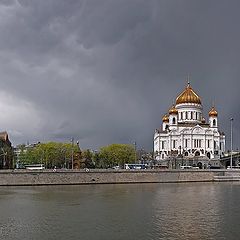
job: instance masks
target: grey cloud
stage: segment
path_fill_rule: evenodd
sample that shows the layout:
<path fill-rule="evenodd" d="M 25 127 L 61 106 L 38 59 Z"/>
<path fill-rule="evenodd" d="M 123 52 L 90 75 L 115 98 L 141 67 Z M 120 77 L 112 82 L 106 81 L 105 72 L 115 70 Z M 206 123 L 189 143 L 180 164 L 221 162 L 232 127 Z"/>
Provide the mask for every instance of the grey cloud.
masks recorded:
<path fill-rule="evenodd" d="M 239 124 L 237 120 L 240 116 L 238 86 L 239 88 L 239 42 L 240 34 L 238 28 L 240 17 L 238 11 L 240 5 L 238 1 L 184 1 L 180 1 L 102 0 L 74 1 L 54 0 L 44 1 L 17 0 L 13 1 L 0 1 L 0 89 L 9 96 L 14 96 L 18 112 L 27 110 L 25 105 L 17 103 L 22 101 L 30 104 L 29 112 L 34 115 L 33 120 L 38 119 L 37 126 L 31 122 L 31 118 L 27 118 L 24 126 L 17 120 L 0 119 L 1 129 L 11 128 L 11 138 L 14 143 L 30 141 L 52 140 L 65 141 L 73 136 L 81 140 L 81 146 L 93 148 L 113 142 L 137 142 L 139 146 L 151 149 L 153 131 L 160 126 L 162 115 L 168 110 L 175 98 L 183 89 L 186 83 L 185 77 L 190 73 L 192 86 L 202 97 L 206 117 L 213 100 L 219 112 L 221 128 L 229 136 L 229 117 L 234 116 L 235 148 L 240 144 Z M 25 130 L 33 128 L 33 132 Z"/>

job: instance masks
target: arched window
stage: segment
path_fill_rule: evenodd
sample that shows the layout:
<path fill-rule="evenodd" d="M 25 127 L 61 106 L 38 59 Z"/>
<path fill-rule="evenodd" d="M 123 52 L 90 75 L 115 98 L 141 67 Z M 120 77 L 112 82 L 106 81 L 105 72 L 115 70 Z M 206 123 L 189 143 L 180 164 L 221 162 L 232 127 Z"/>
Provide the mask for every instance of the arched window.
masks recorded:
<path fill-rule="evenodd" d="M 181 112 L 181 120 L 183 120 L 183 112 Z"/>
<path fill-rule="evenodd" d="M 214 139 L 214 150 L 218 149 L 217 148 L 217 143 Z"/>
<path fill-rule="evenodd" d="M 173 117 L 172 122 L 174 124 L 176 124 L 176 120 L 175 117 Z"/>
<path fill-rule="evenodd" d="M 195 154 L 195 156 L 200 156 L 200 152 L 198 151 L 196 151 Z"/>
<path fill-rule="evenodd" d="M 193 112 L 191 110 L 191 120 L 193 120 Z"/>
<path fill-rule="evenodd" d="M 188 119 L 188 116 L 186 111 L 185 114 L 185 119 Z"/>
<path fill-rule="evenodd" d="M 213 126 L 216 126 L 216 119 L 214 119 L 213 122 Z"/>

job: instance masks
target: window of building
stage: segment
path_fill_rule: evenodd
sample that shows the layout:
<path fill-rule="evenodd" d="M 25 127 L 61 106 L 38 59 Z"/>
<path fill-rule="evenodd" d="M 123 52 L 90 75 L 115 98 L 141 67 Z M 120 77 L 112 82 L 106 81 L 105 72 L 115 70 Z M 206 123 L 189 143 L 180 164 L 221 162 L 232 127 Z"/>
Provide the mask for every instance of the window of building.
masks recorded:
<path fill-rule="evenodd" d="M 202 146 L 202 140 L 200 139 L 194 139 L 194 148 L 201 148 Z"/>
<path fill-rule="evenodd" d="M 181 112 L 181 120 L 183 120 L 183 112 Z"/>
<path fill-rule="evenodd" d="M 176 146 L 176 140 L 173 140 L 173 147 L 175 150 Z"/>
<path fill-rule="evenodd" d="M 210 148 L 210 140 L 208 138 L 207 143 L 207 148 Z"/>
<path fill-rule="evenodd" d="M 172 121 L 174 125 L 175 123 L 176 125 L 176 120 L 174 116 Z"/>
<path fill-rule="evenodd" d="M 193 120 L 193 112 L 191 112 L 191 120 Z"/>
<path fill-rule="evenodd" d="M 185 119 L 188 119 L 187 112 L 185 112 Z"/>
<path fill-rule="evenodd" d="M 166 148 L 165 147 L 165 143 L 166 142 L 162 141 L 162 149 Z"/>
<path fill-rule="evenodd" d="M 214 118 L 213 122 L 213 126 L 216 126 L 216 120 Z"/>
<path fill-rule="evenodd" d="M 200 152 L 198 151 L 196 151 L 195 154 L 195 156 L 200 156 Z"/>
<path fill-rule="evenodd" d="M 217 143 L 214 139 L 214 149 L 217 149 Z"/>
<path fill-rule="evenodd" d="M 187 149 L 188 145 L 188 141 L 189 140 L 185 139 L 185 146 Z"/>

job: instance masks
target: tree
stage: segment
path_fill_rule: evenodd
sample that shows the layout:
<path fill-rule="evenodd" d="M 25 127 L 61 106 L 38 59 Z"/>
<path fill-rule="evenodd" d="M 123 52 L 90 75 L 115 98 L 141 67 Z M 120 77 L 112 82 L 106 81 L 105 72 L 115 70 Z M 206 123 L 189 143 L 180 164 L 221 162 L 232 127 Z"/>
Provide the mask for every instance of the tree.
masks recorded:
<path fill-rule="evenodd" d="M 66 165 L 71 165 L 71 161 L 72 149 L 74 154 L 79 151 L 79 149 L 77 145 L 72 146 L 72 144 L 70 143 L 48 142 L 46 143 L 40 143 L 33 147 L 22 147 L 19 157 L 21 163 L 24 164 L 35 164 L 40 163 L 44 164 L 46 168 L 52 168 L 55 166 L 59 168 L 66 167 Z"/>
<path fill-rule="evenodd" d="M 88 149 L 84 150 L 83 149 L 82 154 L 83 158 L 85 162 L 85 167 L 88 168 L 93 168 L 95 167 L 93 159 L 94 154 Z"/>
<path fill-rule="evenodd" d="M 98 162 L 98 166 L 104 168 L 112 167 L 118 165 L 123 167 L 125 163 L 133 163 L 135 160 L 135 150 L 133 146 L 134 145 L 126 144 L 113 144 L 103 147 L 100 148 L 99 157 L 100 161 Z"/>

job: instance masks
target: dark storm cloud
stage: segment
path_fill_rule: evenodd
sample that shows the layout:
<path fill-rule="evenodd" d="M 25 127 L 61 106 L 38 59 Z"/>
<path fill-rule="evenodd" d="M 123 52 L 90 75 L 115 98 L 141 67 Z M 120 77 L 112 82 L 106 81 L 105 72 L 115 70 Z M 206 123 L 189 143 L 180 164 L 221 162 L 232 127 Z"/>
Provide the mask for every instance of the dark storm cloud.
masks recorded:
<path fill-rule="evenodd" d="M 239 1 L 169 1 L 121 0 L 116 1 L 92 0 L 85 1 L 65 0 L 40 1 L 26 0 L 0 1 L 0 90 L 1 128 L 9 131 L 11 139 L 15 144 L 28 141 L 45 141 L 52 140 L 67 141 L 73 136 L 78 139 L 83 147 L 95 148 L 112 142 L 131 143 L 137 141 L 139 147 L 151 148 L 154 129 L 160 126 L 162 116 L 168 109 L 186 84 L 186 76 L 190 73 L 192 86 L 202 98 L 206 117 L 213 100 L 219 112 L 221 129 L 229 136 L 230 116 L 234 116 L 235 148 L 240 144 L 240 113 L 238 87 L 239 89 L 239 48 L 240 36 L 238 25 L 240 18 L 238 11 L 240 5 Z"/>

